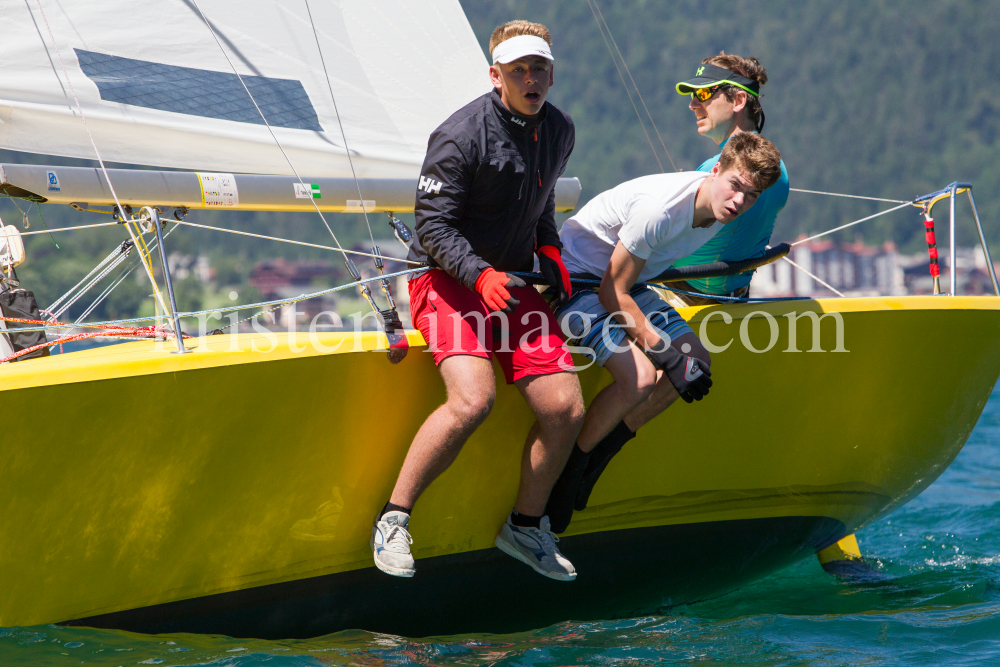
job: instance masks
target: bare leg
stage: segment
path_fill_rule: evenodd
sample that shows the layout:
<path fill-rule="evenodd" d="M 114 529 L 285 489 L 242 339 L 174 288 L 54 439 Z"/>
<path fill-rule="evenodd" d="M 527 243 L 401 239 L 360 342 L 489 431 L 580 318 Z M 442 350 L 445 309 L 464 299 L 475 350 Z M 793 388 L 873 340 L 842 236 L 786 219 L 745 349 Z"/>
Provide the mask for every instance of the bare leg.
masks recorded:
<path fill-rule="evenodd" d="M 491 412 L 495 396 L 495 379 L 490 359 L 460 355 L 445 358 L 439 366 L 447 391 L 447 401 L 431 414 L 420 428 L 411 445 L 399 475 L 390 500 L 393 504 L 412 508 L 420 496 L 433 481 L 452 464 L 467 439 Z"/>
<path fill-rule="evenodd" d="M 662 370 L 656 370 L 657 378 L 655 386 L 651 394 L 637 406 L 630 410 L 624 419 L 626 426 L 634 432 L 657 416 L 675 402 L 679 395 Z M 711 361 L 710 355 L 701 343 L 696 334 L 692 333 L 680 336 L 672 341 L 671 346 L 680 352 L 697 358 L 710 365 Z M 683 352 L 684 344 L 690 345 L 689 352 Z"/>
<path fill-rule="evenodd" d="M 571 373 L 558 373 L 550 375 L 525 377 L 515 382 L 537 419 L 528 434 L 522 456 L 521 477 L 517 500 L 514 509 L 519 513 L 534 516 L 543 516 L 549 495 L 567 460 L 584 420 L 584 405 L 581 389 L 576 375 Z"/>
<path fill-rule="evenodd" d="M 631 340 L 628 349 L 613 354 L 603 366 L 613 375 L 615 381 L 606 387 L 595 397 L 587 411 L 583 426 L 577 440 L 581 450 L 589 452 L 633 409 L 650 396 L 657 381 L 657 371 L 645 355 Z"/>

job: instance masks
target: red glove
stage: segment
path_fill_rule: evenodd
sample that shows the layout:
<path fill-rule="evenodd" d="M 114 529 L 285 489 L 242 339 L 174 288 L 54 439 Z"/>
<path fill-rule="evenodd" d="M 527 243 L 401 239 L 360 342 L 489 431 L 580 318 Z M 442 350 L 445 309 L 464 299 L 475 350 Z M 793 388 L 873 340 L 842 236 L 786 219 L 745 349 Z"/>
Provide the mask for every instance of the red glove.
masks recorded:
<path fill-rule="evenodd" d="M 541 271 L 546 280 L 553 289 L 557 291 L 556 306 L 564 306 L 572 295 L 572 287 L 569 273 L 561 258 L 561 251 L 554 246 L 546 245 L 537 249 Z"/>
<path fill-rule="evenodd" d="M 480 293 L 492 311 L 502 311 L 511 315 L 519 304 L 519 300 L 512 296 L 506 288 L 525 287 L 525 282 L 518 277 L 499 272 L 491 268 L 487 268 L 480 275 L 475 284 L 476 291 Z"/>

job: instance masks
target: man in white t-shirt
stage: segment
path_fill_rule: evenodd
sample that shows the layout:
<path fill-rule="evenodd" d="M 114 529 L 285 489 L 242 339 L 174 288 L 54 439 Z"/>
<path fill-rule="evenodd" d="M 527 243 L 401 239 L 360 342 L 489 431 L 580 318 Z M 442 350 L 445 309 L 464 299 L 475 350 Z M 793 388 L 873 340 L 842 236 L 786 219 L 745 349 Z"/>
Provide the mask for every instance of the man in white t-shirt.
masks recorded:
<path fill-rule="evenodd" d="M 703 398 L 711 388 L 710 355 L 681 316 L 651 288 L 636 283 L 652 279 L 709 241 L 722 228 L 752 206 L 760 194 L 780 178 L 780 153 L 768 140 L 754 133 L 741 133 L 729 139 L 712 171 L 659 174 L 633 179 L 595 197 L 563 225 L 560 235 L 563 260 L 570 274 L 588 274 L 601 279 L 600 288 L 575 290 L 572 299 L 556 311 L 557 318 L 577 346 L 592 349 L 596 362 L 610 371 L 615 381 L 602 390 L 587 409 L 585 420 L 569 461 L 550 495 L 546 509 L 554 532 L 564 532 L 575 510 L 584 509 L 594 484 L 610 460 L 635 433 L 624 423 L 628 414 L 647 399 L 668 407 L 679 396 L 689 403 Z"/>

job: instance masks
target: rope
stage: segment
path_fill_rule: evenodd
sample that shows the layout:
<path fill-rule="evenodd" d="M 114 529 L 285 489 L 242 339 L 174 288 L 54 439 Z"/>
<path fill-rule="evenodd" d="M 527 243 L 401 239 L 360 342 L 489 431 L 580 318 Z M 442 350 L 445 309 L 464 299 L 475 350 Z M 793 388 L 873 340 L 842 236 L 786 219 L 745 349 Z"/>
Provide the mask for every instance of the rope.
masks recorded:
<path fill-rule="evenodd" d="M 791 244 L 793 247 L 812 240 L 825 236 L 860 223 L 866 221 L 873 219 L 912 205 L 912 200 L 900 205 L 880 212 L 835 228 L 795 242 Z"/>
<path fill-rule="evenodd" d="M 790 188 L 790 191 L 795 192 L 833 196 L 847 198 L 894 203 L 912 203 L 910 202 L 904 202 L 903 200 L 899 200 L 862 196 L 839 193 L 835 193 L 820 191 L 815 191 L 802 189 Z"/>
<path fill-rule="evenodd" d="M 53 48 L 56 52 L 64 75 L 71 92 L 102 171 L 117 206 L 117 210 L 124 216 L 124 209 L 121 205 L 89 126 L 63 60 L 40 0 L 35 0 L 51 40 Z M 141 235 L 137 239 L 130 226 L 126 224 L 126 228 L 132 238 L 133 243 L 140 249 L 140 254 L 153 287 L 154 294 L 164 311 L 168 311 L 164 303 L 155 281 L 150 258 L 144 252 L 146 247 Z M 41 219 L 40 207 L 39 214 Z"/>
<path fill-rule="evenodd" d="M 146 338 L 161 337 L 168 338 L 174 334 L 166 327 L 106 327 L 107 331 L 76 334 L 28 347 L 12 354 L 0 360 L 0 364 L 8 362 L 49 346 L 60 345 L 82 339 L 100 337 L 131 337 Z M 41 321 L 2 317 L 0 320 L 4 321 L 34 323 L 45 323 Z M 17 328 L 9 331 L 9 333 L 15 333 L 29 329 Z M 183 339 L 191 337 L 182 333 Z"/>
<path fill-rule="evenodd" d="M 600 30 L 602 22 L 612 43 L 624 67 L 645 111 L 667 157 L 675 171 L 679 171 L 676 166 L 656 126 L 652 116 L 648 109 L 640 90 L 631 74 L 626 62 L 619 49 L 611 31 L 596 1 L 597 0 L 593 0 L 591 7 L 593 13 L 596 7 L 595 20 L 599 15 L 598 26 Z M 622 79 L 623 86 L 625 84 L 624 79 Z M 640 123 L 642 123 L 641 117 L 639 117 Z M 664 171 L 661 164 L 661 171 Z M 614 56 L 612 53 L 612 58 L 614 61 Z M 621 73 L 619 70 L 619 75 L 621 78 Z M 651 149 L 653 147 L 650 140 Z M 660 159 L 657 158 L 658 164 Z M 649 137 L 647 133 L 647 141 Z M 655 147 L 653 150 L 655 155 Z M 642 128 L 645 132 L 645 127 Z M 605 42 L 607 46 L 607 40 Z M 636 112 L 638 116 L 637 108 Z M 633 107 L 635 108 L 634 102 Z M 625 86 L 627 91 L 627 86 Z M 603 38 L 603 30 L 602 35 Z M 610 46 L 609 51 L 610 54 Z"/>
<path fill-rule="evenodd" d="M 184 221 L 178 221 L 178 224 L 216 231 L 224 232 L 268 240 L 282 242 L 309 247 L 331 250 L 344 253 L 382 259 L 397 262 L 423 266 L 424 263 L 405 259 L 357 251 L 349 250 L 316 244 L 269 236 L 229 229 L 216 227 Z"/>

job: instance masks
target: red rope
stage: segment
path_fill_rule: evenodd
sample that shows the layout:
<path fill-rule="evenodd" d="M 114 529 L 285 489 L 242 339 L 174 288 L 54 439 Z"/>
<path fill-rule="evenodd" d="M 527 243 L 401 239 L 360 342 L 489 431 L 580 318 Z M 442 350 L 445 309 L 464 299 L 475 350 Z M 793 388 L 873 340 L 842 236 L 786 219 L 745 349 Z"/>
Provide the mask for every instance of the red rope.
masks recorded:
<path fill-rule="evenodd" d="M 150 338 L 172 334 L 166 327 L 147 326 L 143 327 L 129 327 L 109 325 L 99 325 L 103 331 L 78 334 L 39 344 L 19 351 L 0 360 L 0 363 L 8 362 L 43 348 L 51 346 L 88 338 L 92 338 L 104 336 L 111 337 L 125 337 Z M 18 318 L 0 317 L 0 321 L 32 324 L 51 325 L 54 321 L 47 321 L 31 320 Z M 17 329 L 10 329 L 8 333 L 15 333 Z M 182 334 L 183 339 L 191 336 Z"/>

